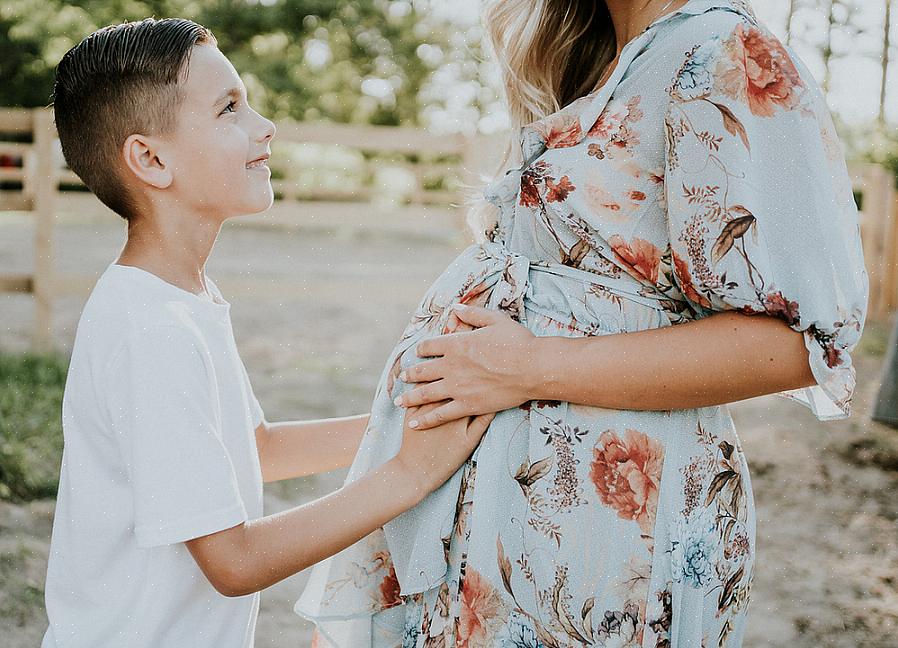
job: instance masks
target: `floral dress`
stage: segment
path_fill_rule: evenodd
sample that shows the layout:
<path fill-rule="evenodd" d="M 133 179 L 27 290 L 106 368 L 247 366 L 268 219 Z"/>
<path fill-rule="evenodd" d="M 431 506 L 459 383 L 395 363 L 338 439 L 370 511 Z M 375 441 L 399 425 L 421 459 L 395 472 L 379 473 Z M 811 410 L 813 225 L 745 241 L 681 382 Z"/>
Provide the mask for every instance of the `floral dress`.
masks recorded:
<path fill-rule="evenodd" d="M 417 362 L 415 343 L 445 331 L 450 304 L 459 302 L 503 310 L 538 336 L 599 336 L 677 325 L 729 310 L 781 318 L 803 336 L 815 385 L 777 394 L 807 407 L 819 421 L 848 417 L 856 379 L 850 353 L 862 335 L 868 289 L 856 210 L 843 153 L 824 99 L 804 64 L 766 29 L 741 0 L 694 0 L 663 16 L 627 45 L 609 81 L 596 91 L 521 129 L 522 164 L 486 187 L 485 196 L 499 206 L 500 216 L 484 242 L 467 248 L 431 286 L 383 369 L 369 426 L 347 478 L 348 483 L 393 457 L 401 445 L 403 411 L 391 401 L 410 386 L 397 379 L 400 370 Z M 755 557 L 755 511 L 745 456 L 726 405 L 680 410 L 620 410 L 561 402 L 534 401 L 498 413 L 472 458 L 447 482 L 418 505 L 342 552 L 316 565 L 294 610 L 316 622 L 315 646 L 564 648 L 578 646 L 707 648 L 742 644 Z M 615 380 L 613 374 L 582 379 Z"/>

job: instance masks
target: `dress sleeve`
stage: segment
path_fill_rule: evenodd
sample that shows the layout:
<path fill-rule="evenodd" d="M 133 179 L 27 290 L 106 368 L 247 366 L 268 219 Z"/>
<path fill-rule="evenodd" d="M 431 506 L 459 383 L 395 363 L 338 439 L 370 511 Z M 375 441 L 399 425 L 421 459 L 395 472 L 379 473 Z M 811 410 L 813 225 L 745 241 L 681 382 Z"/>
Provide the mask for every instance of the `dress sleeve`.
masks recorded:
<path fill-rule="evenodd" d="M 723 310 L 737 310 L 750 315 L 762 313 L 784 319 L 793 330 L 802 332 L 815 385 L 776 393 L 808 407 L 820 421 L 848 418 L 856 380 L 851 354 L 861 336 L 867 311 L 868 283 L 861 243 L 858 216 L 844 155 L 824 98 L 803 63 L 763 27 L 741 21 L 732 29 L 689 50 L 668 91 L 670 98 L 665 115 L 665 196 L 675 281 L 698 318 Z"/>

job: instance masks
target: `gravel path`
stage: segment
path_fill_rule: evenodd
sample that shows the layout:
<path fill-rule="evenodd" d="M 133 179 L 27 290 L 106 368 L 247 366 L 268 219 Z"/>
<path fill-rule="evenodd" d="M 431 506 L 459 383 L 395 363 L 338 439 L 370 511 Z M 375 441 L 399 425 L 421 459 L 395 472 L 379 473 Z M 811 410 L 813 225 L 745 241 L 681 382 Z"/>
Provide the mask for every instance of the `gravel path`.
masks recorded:
<path fill-rule="evenodd" d="M 751 465 L 758 513 L 758 560 L 746 646 L 880 648 L 893 647 L 898 625 L 898 506 L 896 473 L 879 468 L 898 456 L 898 433 L 866 420 L 878 384 L 881 355 L 857 354 L 859 387 L 851 420 L 821 424 L 799 405 L 772 396 L 737 403 L 730 406 Z M 420 295 L 463 244 L 373 235 L 345 238 L 238 225 L 226 227 L 207 269 L 231 299 L 235 336 L 269 420 L 347 415 L 367 411 L 383 361 Z M 0 637 L 8 648 L 36 646 L 46 624 L 42 593 L 53 501 L 18 506 L 0 503 Z M 107 220 L 72 223 L 57 228 L 58 268 L 64 272 L 99 273 L 115 255 L 122 240 L 122 223 Z M 306 577 L 300 573 L 263 593 L 257 636 L 257 646 L 308 646 L 309 626 L 291 611 Z M 31 266 L 31 226 L 27 218 L 0 213 L 0 271 L 27 271 Z M 266 513 L 272 513 L 325 494 L 342 484 L 343 470 L 332 474 L 266 486 Z M 33 309 L 29 295 L 0 295 L 0 350 L 26 349 Z M 82 300 L 66 298 L 54 310 L 59 348 L 69 349 Z M 265 290 L 228 292 L 228 285 L 238 286 L 250 273 L 267 281 Z M 871 350 L 882 346 L 884 331 L 871 328 L 864 341 Z"/>

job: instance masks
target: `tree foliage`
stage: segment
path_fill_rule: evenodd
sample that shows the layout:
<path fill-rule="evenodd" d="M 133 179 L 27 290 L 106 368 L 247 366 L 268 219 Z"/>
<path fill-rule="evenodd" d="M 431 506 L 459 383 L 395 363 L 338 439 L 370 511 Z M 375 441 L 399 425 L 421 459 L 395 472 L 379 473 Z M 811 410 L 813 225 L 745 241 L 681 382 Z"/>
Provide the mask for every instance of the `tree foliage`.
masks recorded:
<path fill-rule="evenodd" d="M 261 112 L 275 119 L 326 120 L 394 125 L 419 123 L 419 93 L 436 67 L 444 62 L 438 54 L 452 51 L 453 27 L 433 21 L 419 8 L 427 4 L 381 0 L 355 0 L 344 2 L 313 0 L 85 0 L 64 3 L 59 0 L 5 0 L 0 6 L 0 105 L 31 107 L 49 104 L 54 68 L 63 54 L 87 34 L 105 25 L 152 16 L 159 17 L 178 16 L 192 19 L 210 28 L 246 83 L 252 104 Z M 479 51 L 479 42 L 464 46 Z"/>

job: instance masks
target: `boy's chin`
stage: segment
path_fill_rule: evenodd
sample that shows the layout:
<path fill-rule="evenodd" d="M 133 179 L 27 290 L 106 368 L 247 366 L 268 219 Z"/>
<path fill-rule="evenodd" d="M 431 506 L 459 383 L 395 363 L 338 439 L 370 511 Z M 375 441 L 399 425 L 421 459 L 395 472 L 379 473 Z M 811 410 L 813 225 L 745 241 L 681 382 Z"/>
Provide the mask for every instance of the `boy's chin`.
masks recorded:
<path fill-rule="evenodd" d="M 259 192 L 254 195 L 250 196 L 243 202 L 238 210 L 231 210 L 230 217 L 234 217 L 245 216 L 264 212 L 272 207 L 274 200 L 274 191 L 270 189 L 266 192 Z"/>

